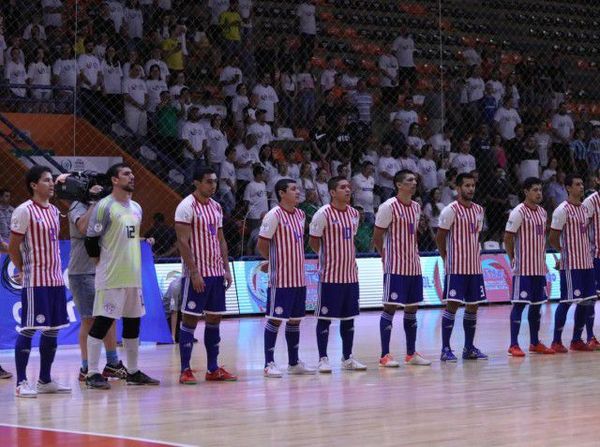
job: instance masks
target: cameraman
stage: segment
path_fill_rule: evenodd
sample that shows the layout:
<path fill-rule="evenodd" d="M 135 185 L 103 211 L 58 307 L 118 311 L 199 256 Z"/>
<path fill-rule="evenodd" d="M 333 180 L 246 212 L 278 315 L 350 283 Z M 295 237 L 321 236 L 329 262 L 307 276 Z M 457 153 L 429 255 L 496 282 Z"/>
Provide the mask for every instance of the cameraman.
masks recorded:
<path fill-rule="evenodd" d="M 91 200 L 85 202 L 77 201 L 73 202 L 68 214 L 71 245 L 68 269 L 69 283 L 73 298 L 81 317 L 81 322 L 79 334 L 79 344 L 81 352 L 82 363 L 79 374 L 79 381 L 85 381 L 88 370 L 87 351 L 87 337 L 94 320 L 93 315 L 93 310 L 95 294 L 95 263 L 88 255 L 85 248 L 85 235 L 90 217 L 95 201 Z M 123 364 L 119 359 L 116 349 L 116 325 L 113 324 L 104 341 L 106 352 L 106 365 L 102 373 L 105 378 L 111 378 L 126 379 L 127 372 Z M 99 195 L 103 189 L 101 185 L 94 185 L 89 190 L 91 198 Z"/>

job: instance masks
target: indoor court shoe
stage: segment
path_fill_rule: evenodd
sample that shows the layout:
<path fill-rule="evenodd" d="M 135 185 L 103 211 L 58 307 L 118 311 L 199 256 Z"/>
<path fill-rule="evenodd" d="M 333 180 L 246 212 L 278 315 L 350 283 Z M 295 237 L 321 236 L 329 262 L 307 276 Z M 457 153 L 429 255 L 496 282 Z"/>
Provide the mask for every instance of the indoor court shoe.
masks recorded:
<path fill-rule="evenodd" d="M 441 353 L 440 360 L 443 362 L 457 362 L 457 358 L 453 352 L 450 348 L 446 347 L 447 348 L 443 348 Z"/>
<path fill-rule="evenodd" d="M 600 350 L 600 342 L 595 338 L 597 337 L 592 337 L 587 343 L 589 347 L 596 351 Z M 0 378 L 2 378 L 1 375 Z"/>
<path fill-rule="evenodd" d="M 189 368 L 183 371 L 180 375 L 179 382 L 180 384 L 189 385 L 195 385 L 197 384 L 197 380 L 193 373 L 193 371 Z"/>
<path fill-rule="evenodd" d="M 529 348 L 529 352 L 532 353 L 538 354 L 551 355 L 556 353 L 553 349 L 546 346 L 542 343 L 541 342 L 537 344 L 531 344 Z"/>
<path fill-rule="evenodd" d="M 5 370 L 0 366 L 0 379 L 8 379 L 12 378 L 13 374 Z"/>
<path fill-rule="evenodd" d="M 319 360 L 318 367 L 318 372 L 328 374 L 332 372 L 332 370 L 328 357 L 323 357 Z"/>
<path fill-rule="evenodd" d="M 514 345 L 508 348 L 508 355 L 514 357 L 525 357 L 525 354 L 518 345 Z"/>
<path fill-rule="evenodd" d="M 288 374 L 295 375 L 311 375 L 316 374 L 316 370 L 317 369 L 306 366 L 300 359 L 296 365 L 288 365 Z"/>
<path fill-rule="evenodd" d="M 112 378 L 125 380 L 127 377 L 127 370 L 121 360 L 118 364 L 114 365 L 106 364 L 106 365 L 102 373 L 103 376 L 108 379 Z"/>
<path fill-rule="evenodd" d="M 110 383 L 109 385 L 108 380 L 99 373 L 94 374 L 86 377 L 85 381 L 87 388 L 94 389 L 98 389 L 107 390 L 111 388 Z"/>
<path fill-rule="evenodd" d="M 463 360 L 488 360 L 488 356 L 480 351 L 479 349 L 473 346 L 469 349 L 463 349 Z"/>
<path fill-rule="evenodd" d="M 37 396 L 37 391 L 31 387 L 27 380 L 22 380 L 17 386 L 15 392 L 15 396 L 21 398 L 36 398 Z"/>
<path fill-rule="evenodd" d="M 572 351 L 585 352 L 589 352 L 593 351 L 593 348 L 592 348 L 582 340 L 578 340 L 576 341 L 572 341 L 570 345 L 570 350 Z"/>
<path fill-rule="evenodd" d="M 88 370 L 83 368 L 84 367 L 80 367 L 78 377 L 79 382 L 85 382 L 88 372 Z"/>
<path fill-rule="evenodd" d="M 562 343 L 558 342 L 553 342 L 551 345 L 551 349 L 555 351 L 555 353 L 566 353 L 569 351 L 568 350 Z"/>
<path fill-rule="evenodd" d="M 38 394 L 68 394 L 72 391 L 70 387 L 62 385 L 52 379 L 49 383 L 45 383 L 38 381 L 36 386 Z"/>
<path fill-rule="evenodd" d="M 431 365 L 431 361 L 428 360 L 423 357 L 417 352 L 416 352 L 412 355 L 407 355 L 405 358 L 405 362 L 404 360 L 405 365 L 427 366 Z"/>
<path fill-rule="evenodd" d="M 367 366 L 363 364 L 356 359 L 351 355 L 348 359 L 343 359 L 342 357 L 342 370 L 361 371 L 365 371 L 367 368 Z"/>
<path fill-rule="evenodd" d="M 279 368 L 275 363 L 276 362 L 271 362 L 267 364 L 267 365 L 264 369 L 264 376 L 268 378 L 281 378 L 283 375 L 282 371 Z"/>
<path fill-rule="evenodd" d="M 237 377 L 226 370 L 222 367 L 219 367 L 218 369 L 212 372 L 206 372 L 205 380 L 210 381 L 237 381 Z"/>
<path fill-rule="evenodd" d="M 379 359 L 379 366 L 381 367 L 392 368 L 396 368 L 400 366 L 399 362 L 394 359 L 392 355 L 389 353 Z"/>
<path fill-rule="evenodd" d="M 132 374 L 129 374 L 128 372 L 126 380 L 127 385 L 142 386 L 147 385 L 151 386 L 155 386 L 160 385 L 160 381 L 152 378 L 147 375 L 140 370 L 139 370 Z"/>

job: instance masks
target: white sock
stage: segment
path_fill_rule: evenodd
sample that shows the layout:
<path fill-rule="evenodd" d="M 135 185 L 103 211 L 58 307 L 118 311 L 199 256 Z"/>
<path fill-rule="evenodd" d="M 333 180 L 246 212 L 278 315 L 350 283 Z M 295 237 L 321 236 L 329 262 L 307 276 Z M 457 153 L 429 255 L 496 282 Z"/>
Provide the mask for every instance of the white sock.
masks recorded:
<path fill-rule="evenodd" d="M 139 370 L 138 365 L 139 341 L 139 336 L 138 338 L 130 339 L 124 338 L 122 339 L 124 348 L 126 352 L 127 364 L 127 369 L 130 374 L 134 374 Z"/>
<path fill-rule="evenodd" d="M 96 373 L 100 373 L 99 365 L 101 352 L 103 344 L 103 340 L 88 335 L 87 338 L 88 364 L 88 377 Z"/>

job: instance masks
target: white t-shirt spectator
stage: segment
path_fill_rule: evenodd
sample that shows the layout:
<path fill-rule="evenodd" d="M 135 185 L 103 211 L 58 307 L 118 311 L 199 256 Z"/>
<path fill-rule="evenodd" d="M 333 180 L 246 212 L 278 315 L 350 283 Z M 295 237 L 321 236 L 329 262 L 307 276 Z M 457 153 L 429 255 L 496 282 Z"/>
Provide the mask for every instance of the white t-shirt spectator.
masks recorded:
<path fill-rule="evenodd" d="M 201 123 L 197 122 L 186 121 L 183 126 L 181 130 L 181 139 L 184 140 L 189 141 L 194 151 L 194 152 L 198 153 L 202 151 L 203 144 L 206 139 L 206 135 L 204 129 Z M 190 158 L 188 154 L 187 158 Z"/>
<path fill-rule="evenodd" d="M 394 41 L 392 47 L 395 53 L 398 63 L 399 67 L 405 68 L 408 67 L 414 67 L 415 65 L 413 56 L 414 54 L 415 46 L 413 38 L 410 35 L 406 37 L 398 36 Z"/>
<path fill-rule="evenodd" d="M 53 74 L 58 77 L 58 85 L 62 87 L 76 87 L 77 75 L 78 72 L 77 67 L 77 61 L 74 59 L 59 59 L 54 62 L 52 69 Z"/>
<path fill-rule="evenodd" d="M 250 17 L 252 12 L 252 0 L 239 0 L 238 3 L 238 11 L 243 21 L 242 26 L 244 28 L 252 28 L 252 24 L 250 21 L 246 22 Z"/>
<path fill-rule="evenodd" d="M 421 137 L 415 136 L 408 136 L 407 139 L 407 145 L 411 147 L 417 151 L 420 151 L 422 148 L 426 143 Z"/>
<path fill-rule="evenodd" d="M 231 192 L 232 190 L 229 184 L 224 180 L 229 180 L 234 186 L 236 182 L 236 172 L 234 164 L 229 161 L 226 158 L 221 164 L 219 176 L 219 190 L 225 192 Z"/>
<path fill-rule="evenodd" d="M 123 73 L 119 62 L 116 66 L 107 64 L 105 60 L 101 64 L 101 69 L 103 76 L 103 89 L 104 93 L 109 94 L 118 94 L 122 93 L 122 83 Z"/>
<path fill-rule="evenodd" d="M 244 119 L 243 113 L 245 108 L 249 105 L 249 100 L 247 96 L 235 95 L 232 100 L 231 108 L 234 119 L 239 124 L 243 123 Z"/>
<path fill-rule="evenodd" d="M 421 177 L 422 181 L 423 187 L 427 192 L 437 187 L 438 187 L 437 169 L 436 164 L 434 160 L 429 160 L 422 158 L 418 160 L 418 172 Z"/>
<path fill-rule="evenodd" d="M 183 88 L 189 88 L 185 85 L 183 85 L 175 84 L 170 87 L 169 91 L 172 97 L 176 99 L 177 98 L 179 97 Z"/>
<path fill-rule="evenodd" d="M 27 78 L 31 80 L 31 84 L 36 85 L 50 85 L 51 73 L 51 68 L 43 62 L 32 62 L 28 67 Z"/>
<path fill-rule="evenodd" d="M 272 133 L 271 126 L 266 123 L 261 125 L 260 123 L 256 122 L 247 127 L 247 134 L 251 134 L 256 136 L 256 144 L 260 147 L 265 144 L 269 144 L 273 141 L 274 137 Z"/>
<path fill-rule="evenodd" d="M 165 81 L 161 79 L 157 80 L 148 79 L 146 81 L 146 85 L 148 93 L 148 111 L 155 112 L 157 107 L 160 102 L 160 94 L 164 91 L 168 91 L 168 87 Z"/>
<path fill-rule="evenodd" d="M 209 127 L 207 134 L 207 150 L 209 155 L 209 159 L 211 163 L 222 163 L 225 159 L 225 151 L 228 145 L 228 141 L 227 137 L 222 130 Z"/>
<path fill-rule="evenodd" d="M 543 166 L 547 166 L 549 161 L 548 156 L 549 148 L 552 142 L 552 138 L 549 133 L 545 132 L 536 132 L 533 136 L 534 140 L 535 140 L 540 160 L 540 164 Z"/>
<path fill-rule="evenodd" d="M 418 171 L 417 163 L 416 162 L 413 158 L 407 157 L 400 157 L 399 159 L 398 157 L 399 170 L 403 170 L 406 169 L 411 171 L 415 173 Z"/>
<path fill-rule="evenodd" d="M 100 63 L 96 56 L 88 54 L 81 54 L 77 60 L 77 65 L 79 72 L 83 74 L 88 79 L 92 86 L 96 84 L 98 79 L 98 74 L 101 68 Z M 90 87 L 88 84 L 80 83 L 81 88 L 90 89 Z"/>
<path fill-rule="evenodd" d="M 408 136 L 408 132 L 410 127 L 412 123 L 417 123 L 419 119 L 418 114 L 413 110 L 407 110 L 401 109 L 392 115 L 391 121 L 400 120 L 402 124 L 401 129 L 402 133 L 406 136 Z"/>
<path fill-rule="evenodd" d="M 451 150 L 451 141 L 445 137 L 443 133 L 438 133 L 433 135 L 429 138 L 428 142 L 432 147 L 436 153 L 444 153 L 448 154 Z"/>
<path fill-rule="evenodd" d="M 486 86 L 490 86 L 491 88 L 491 95 L 496 99 L 498 104 L 502 104 L 502 98 L 504 97 L 505 93 L 505 89 L 504 85 L 501 81 L 495 80 L 491 80 L 487 81 Z"/>
<path fill-rule="evenodd" d="M 470 66 L 476 66 L 480 65 L 482 61 L 480 56 L 474 48 L 468 48 L 463 51 L 463 57 L 466 64 Z"/>
<path fill-rule="evenodd" d="M 395 56 L 388 54 L 382 54 L 379 58 L 378 65 L 379 69 L 384 71 L 387 75 L 380 74 L 380 87 L 393 87 L 397 85 L 398 81 L 398 73 L 399 67 L 397 58 Z"/>
<path fill-rule="evenodd" d="M 115 29 L 117 33 L 119 32 L 123 23 L 124 15 L 124 10 L 123 3 L 116 0 L 107 2 L 109 7 L 110 13 L 110 17 L 114 23 Z"/>
<path fill-rule="evenodd" d="M 331 197 L 328 188 L 327 182 L 315 182 L 316 190 L 321 204 L 324 205 L 329 204 L 330 202 Z"/>
<path fill-rule="evenodd" d="M 300 195 L 299 199 L 300 203 L 304 202 L 306 199 L 306 192 L 309 190 L 316 190 L 314 182 L 310 179 L 304 178 L 300 178 L 298 179 L 297 180 L 297 184 Z"/>
<path fill-rule="evenodd" d="M 219 17 L 221 13 L 227 11 L 229 7 L 229 0 L 208 0 L 208 6 L 211 10 L 211 25 L 218 25 L 219 21 Z"/>
<path fill-rule="evenodd" d="M 265 118 L 267 122 L 274 122 L 274 105 L 279 102 L 277 94 L 273 87 L 269 85 L 265 86 L 261 84 L 257 84 L 253 89 L 253 93 L 259 97 L 258 108 L 266 110 Z"/>
<path fill-rule="evenodd" d="M 266 186 L 264 182 L 257 182 L 253 180 L 247 186 L 244 192 L 244 200 L 248 202 L 248 213 L 247 217 L 250 219 L 260 219 L 268 210 L 268 202 Z"/>
<path fill-rule="evenodd" d="M 141 9 L 136 9 L 124 8 L 124 20 L 127 25 L 128 35 L 130 39 L 136 38 L 141 39 L 144 33 L 143 30 L 143 17 Z"/>
<path fill-rule="evenodd" d="M 359 80 L 359 76 L 349 73 L 344 73 L 341 79 L 341 83 L 342 87 L 346 89 L 348 92 L 348 94 L 352 94 L 356 89 Z"/>
<path fill-rule="evenodd" d="M 238 180 L 249 182 L 253 180 L 253 164 L 258 163 L 259 161 L 259 151 L 256 145 L 250 148 L 246 148 L 244 144 L 240 144 L 236 146 L 236 159 L 237 163 L 244 165 L 251 162 L 247 167 L 239 167 L 236 171 L 236 175 Z"/>
<path fill-rule="evenodd" d="M 5 77 L 10 84 L 25 84 L 27 75 L 24 65 L 20 62 L 16 63 L 12 61 L 8 61 L 5 67 Z M 11 92 L 15 95 L 19 97 L 26 97 L 26 88 L 10 88 Z"/>
<path fill-rule="evenodd" d="M 29 40 L 31 37 L 31 33 L 32 29 L 34 26 L 38 27 L 39 31 L 39 38 L 42 40 L 46 40 L 47 36 L 45 31 L 45 27 L 41 24 L 36 25 L 30 24 L 28 25 L 27 25 L 23 32 L 23 36 L 22 36 L 24 40 Z"/>
<path fill-rule="evenodd" d="M 62 14 L 59 12 L 43 12 L 43 22 L 46 27 L 50 26 L 57 27 L 62 27 Z M 49 8 L 60 8 L 64 5 L 61 0 L 42 0 L 41 3 L 42 9 Z"/>
<path fill-rule="evenodd" d="M 316 35 L 316 10 L 315 6 L 309 3 L 303 2 L 297 7 L 296 16 L 299 17 L 299 29 L 301 33 L 306 34 L 312 35 Z"/>
<path fill-rule="evenodd" d="M 326 69 L 322 71 L 320 79 L 320 83 L 322 90 L 327 91 L 331 90 L 334 87 L 335 83 L 335 76 L 338 72 L 334 69 Z"/>
<path fill-rule="evenodd" d="M 131 62 L 125 62 L 122 67 L 124 79 L 129 77 L 132 65 Z M 144 78 L 146 77 L 146 73 L 141 65 L 140 64 L 141 70 L 140 78 Z"/>
<path fill-rule="evenodd" d="M 288 163 L 288 177 L 296 180 L 300 178 L 300 166 L 296 163 Z"/>
<path fill-rule="evenodd" d="M 479 78 L 471 77 L 466 80 L 465 85 L 466 92 L 467 98 L 467 102 L 471 102 L 478 101 L 484 96 L 485 84 L 482 78 L 478 77 Z"/>
<path fill-rule="evenodd" d="M 379 160 L 377 166 L 378 182 L 381 187 L 394 188 L 393 180 L 381 177 L 381 173 L 384 172 L 392 176 L 393 176 L 400 170 L 400 166 L 399 161 L 392 157 L 386 157 L 382 156 Z"/>
<path fill-rule="evenodd" d="M 228 65 L 223 68 L 220 74 L 219 79 L 220 82 L 225 82 L 234 80 L 235 77 L 238 76 L 237 82 L 223 86 L 222 89 L 223 96 L 227 97 L 231 97 L 236 96 L 236 90 L 238 85 L 242 83 L 242 71 L 237 67 Z"/>
<path fill-rule="evenodd" d="M 572 118 L 568 114 L 562 115 L 557 113 L 552 117 L 551 126 L 562 138 L 569 138 L 572 133 L 574 129 L 574 124 Z M 563 142 L 555 138 L 554 137 L 554 143 Z"/>
<path fill-rule="evenodd" d="M 362 207 L 365 212 L 370 213 L 374 213 L 374 193 L 373 193 L 375 182 L 375 178 L 371 176 L 367 178 L 361 173 L 357 173 L 352 179 L 352 186 L 354 205 L 357 206 Z"/>
<path fill-rule="evenodd" d="M 513 108 L 508 109 L 504 107 L 500 107 L 496 112 L 494 117 L 494 121 L 498 123 L 499 132 L 504 140 L 512 140 L 515 136 L 515 127 L 521 123 L 521 119 L 517 111 Z"/>
<path fill-rule="evenodd" d="M 7 46 L 6 41 L 3 34 L 1 32 L 0 34 L 0 67 L 4 67 L 5 53 Z"/>
<path fill-rule="evenodd" d="M 423 209 L 423 214 L 427 216 L 429 220 L 429 226 L 434 229 L 437 229 L 439 226 L 439 219 L 441 212 L 445 206 L 442 202 L 437 202 L 439 203 L 434 204 L 438 211 L 437 216 L 433 216 L 433 207 L 432 203 L 426 203 Z"/>
<path fill-rule="evenodd" d="M 476 169 L 476 161 L 474 157 L 470 154 L 465 154 L 459 153 L 454 156 L 451 162 L 451 166 L 457 170 L 458 174 L 464 173 L 468 173 Z"/>
<path fill-rule="evenodd" d="M 153 65 L 158 65 L 160 70 L 162 80 L 166 81 L 170 74 L 169 68 L 168 67 L 166 63 L 162 60 L 155 59 L 151 59 L 146 62 L 146 63 L 143 68 L 145 73 L 146 73 L 150 74 L 150 70 Z"/>
<path fill-rule="evenodd" d="M 128 95 L 137 103 L 143 105 L 145 101 L 145 96 L 147 93 L 146 83 L 143 79 L 139 78 L 134 79 L 130 78 L 124 78 L 122 84 L 122 91 L 124 95 Z M 130 108 L 135 107 L 127 102 L 125 104 L 125 108 Z"/>

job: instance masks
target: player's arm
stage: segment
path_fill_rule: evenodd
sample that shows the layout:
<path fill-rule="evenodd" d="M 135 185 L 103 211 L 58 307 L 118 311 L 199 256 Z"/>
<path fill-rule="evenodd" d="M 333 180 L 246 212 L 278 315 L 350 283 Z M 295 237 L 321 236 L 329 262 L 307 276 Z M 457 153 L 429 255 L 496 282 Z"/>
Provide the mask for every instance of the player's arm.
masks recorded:
<path fill-rule="evenodd" d="M 101 251 L 100 242 L 100 237 L 104 234 L 109 223 L 109 218 L 110 210 L 106 208 L 108 207 L 110 202 L 106 201 L 102 201 L 91 208 L 92 210 L 88 219 L 88 223 L 86 231 L 84 234 L 86 235 L 84 243 L 88 256 L 98 263 L 99 261 Z"/>
<path fill-rule="evenodd" d="M 188 269 L 194 290 L 199 293 L 204 292 L 204 281 L 196 267 L 190 244 L 192 229 L 190 224 L 179 222 L 175 222 L 175 228 L 177 239 L 177 244 L 181 256 L 184 263 Z"/>
<path fill-rule="evenodd" d="M 552 221 L 549 236 L 549 243 L 551 247 L 560 252 L 561 250 L 560 236 L 563 228 L 566 223 L 567 217 L 565 209 L 562 207 L 558 207 L 554 212 L 552 217 Z"/>
<path fill-rule="evenodd" d="M 313 217 L 309 227 L 309 245 L 315 254 L 319 254 L 321 247 L 321 240 L 326 224 L 326 218 L 324 213 L 320 210 L 318 210 Z"/>
<path fill-rule="evenodd" d="M 513 209 L 510 214 L 505 228 L 504 241 L 505 249 L 511 263 L 511 265 L 514 259 L 514 254 L 515 234 L 519 229 L 521 225 L 522 221 L 522 215 L 518 210 Z"/>
<path fill-rule="evenodd" d="M 449 230 L 438 228 L 435 239 L 436 245 L 439 252 L 441 258 L 445 260 L 447 255 L 446 250 L 446 241 L 447 235 Z"/>
<path fill-rule="evenodd" d="M 393 213 L 390 205 L 384 202 L 379 208 L 376 215 L 374 231 L 373 236 L 373 245 L 382 258 L 383 259 L 385 254 L 384 251 L 384 237 L 387 230 L 392 221 Z"/>
<path fill-rule="evenodd" d="M 267 260 L 269 260 L 269 249 L 270 241 L 271 240 L 260 237 L 259 238 L 257 242 L 257 250 L 262 257 Z"/>
<path fill-rule="evenodd" d="M 269 260 L 270 248 L 270 242 L 276 231 L 278 226 L 278 220 L 275 214 L 276 213 L 268 212 L 263 219 L 262 224 L 260 228 L 258 241 L 257 244 L 257 249 L 259 253 L 264 259 Z"/>
<path fill-rule="evenodd" d="M 224 276 L 225 280 L 226 290 L 230 287 L 233 281 L 228 257 L 228 248 L 227 243 L 224 237 L 223 230 L 222 228 L 218 228 L 218 237 L 222 259 L 223 259 L 223 265 L 225 272 Z"/>
<path fill-rule="evenodd" d="M 442 211 L 439 218 L 439 225 L 435 240 L 441 258 L 445 261 L 447 256 L 446 244 L 448 233 L 454 222 L 455 214 L 454 210 L 450 206 L 446 206 Z"/>
<path fill-rule="evenodd" d="M 24 235 L 13 232 L 11 232 L 9 240 L 8 249 L 8 253 L 11 261 L 19 272 L 22 272 L 23 268 L 23 262 L 20 250 L 20 246 L 24 239 Z"/>
<path fill-rule="evenodd" d="M 549 238 L 549 245 L 554 249 L 560 252 L 561 251 L 560 238 L 561 231 L 553 228 L 550 229 Z"/>
<path fill-rule="evenodd" d="M 384 257 L 384 236 L 387 230 L 387 229 L 382 228 L 375 226 L 373 234 L 373 238 L 372 242 L 374 247 L 378 253 L 379 253 L 382 258 Z"/>
<path fill-rule="evenodd" d="M 22 284 L 23 260 L 20 250 L 20 246 L 24 239 L 29 226 L 30 217 L 28 211 L 20 207 L 13 211 L 11 218 L 11 231 L 8 246 L 8 252 L 10 260 L 19 272 L 17 279 L 18 284 Z"/>

